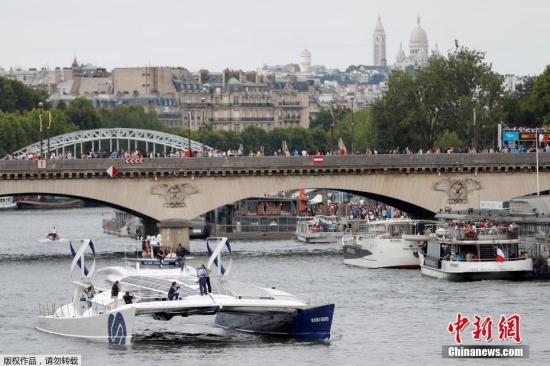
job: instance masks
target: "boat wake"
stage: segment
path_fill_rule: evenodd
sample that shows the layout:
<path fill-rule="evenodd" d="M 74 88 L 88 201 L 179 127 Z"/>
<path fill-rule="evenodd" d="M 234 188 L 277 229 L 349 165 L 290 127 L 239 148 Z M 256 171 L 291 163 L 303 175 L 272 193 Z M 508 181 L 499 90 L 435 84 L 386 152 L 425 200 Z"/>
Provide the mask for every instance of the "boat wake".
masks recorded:
<path fill-rule="evenodd" d="M 0 254 L 0 263 L 5 262 L 38 262 L 61 261 L 70 261 L 70 260 L 65 253 L 55 254 Z M 96 258 L 111 259 L 109 258 L 115 259 L 124 258 L 124 252 L 111 252 L 109 253 L 102 253 L 96 254 Z"/>

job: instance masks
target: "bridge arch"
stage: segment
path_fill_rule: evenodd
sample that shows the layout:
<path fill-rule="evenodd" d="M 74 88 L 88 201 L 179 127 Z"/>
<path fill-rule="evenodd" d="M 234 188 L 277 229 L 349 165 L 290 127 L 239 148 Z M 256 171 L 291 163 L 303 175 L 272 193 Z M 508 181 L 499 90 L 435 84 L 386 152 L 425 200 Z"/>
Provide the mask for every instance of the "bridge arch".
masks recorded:
<path fill-rule="evenodd" d="M 46 190 L 38 190 L 34 192 L 24 192 L 5 194 L 0 194 L 0 197 L 9 196 L 49 196 L 64 197 L 74 199 L 78 199 L 93 203 L 99 204 L 103 206 L 108 207 L 122 211 L 128 213 L 141 219 L 145 220 L 149 222 L 158 222 L 155 218 L 151 217 L 144 213 L 136 210 L 126 205 L 122 205 L 118 203 L 112 202 L 107 201 L 100 198 L 86 196 L 84 195 L 73 194 L 55 193 L 49 192 Z"/>
<path fill-rule="evenodd" d="M 189 147 L 189 139 L 187 138 L 163 132 L 142 129 L 124 128 L 104 128 L 100 129 L 84 130 L 67 133 L 49 138 L 50 151 L 62 152 L 69 151 L 76 155 L 77 150 L 82 153 L 86 145 L 92 144 L 92 149 L 95 150 L 107 149 L 111 152 L 115 150 L 120 150 L 120 143 L 121 141 L 131 148 L 133 142 L 135 148 L 140 143 L 144 143 L 147 152 L 166 152 L 167 149 L 174 150 L 187 150 Z M 22 157 L 30 153 L 38 155 L 42 146 L 42 154 L 46 153 L 48 140 L 46 139 L 41 142 L 37 142 L 22 148 L 10 154 L 15 158 Z M 194 140 L 190 140 L 191 150 L 197 152 L 208 151 L 212 150 L 212 148 Z"/>

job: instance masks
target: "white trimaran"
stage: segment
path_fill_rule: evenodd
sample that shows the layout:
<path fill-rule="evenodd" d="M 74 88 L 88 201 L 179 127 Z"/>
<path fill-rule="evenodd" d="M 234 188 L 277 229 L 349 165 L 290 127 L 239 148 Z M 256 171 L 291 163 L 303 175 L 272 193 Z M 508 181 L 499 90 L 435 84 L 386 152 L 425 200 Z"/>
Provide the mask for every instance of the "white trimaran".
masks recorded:
<path fill-rule="evenodd" d="M 231 247 L 226 238 L 209 238 L 206 243 L 211 254 L 207 269 L 217 264 L 219 279 L 214 285 L 214 292 L 204 296 L 198 292 L 194 271 L 188 267 L 186 271 L 174 272 L 173 278 L 155 276 L 156 273 L 138 269 L 129 272 L 108 270 L 113 277 L 117 273 L 121 276 L 119 280 L 125 290 L 130 289 L 135 296 L 135 302 L 118 306 L 111 301 L 111 292 L 107 289 L 94 295 L 90 292 L 95 266 L 95 249 L 91 240 L 83 240 L 80 248 L 75 253 L 71 266 L 71 274 L 75 269 L 80 268 L 80 280 L 73 280 L 74 289 L 72 302 L 57 308 L 41 305 L 37 330 L 59 335 L 101 341 L 119 345 L 131 343 L 136 316 L 152 316 L 156 319 L 167 320 L 174 316 L 209 315 L 215 314 L 215 324 L 221 327 L 254 333 L 280 335 L 309 340 L 329 340 L 334 308 L 334 304 L 312 306 L 290 294 L 273 288 L 257 288 L 247 284 L 242 289 L 231 286 L 225 277 L 229 272 L 230 264 L 226 270 L 222 265 L 222 252 L 226 247 L 231 254 Z M 180 288 L 178 300 L 167 301 L 168 290 L 174 280 Z M 88 247 L 94 257 L 92 267 L 88 269 L 85 263 L 85 255 Z M 124 303 L 121 291 L 119 295 L 118 303 Z M 216 244 L 214 250 L 210 250 L 210 244 Z"/>

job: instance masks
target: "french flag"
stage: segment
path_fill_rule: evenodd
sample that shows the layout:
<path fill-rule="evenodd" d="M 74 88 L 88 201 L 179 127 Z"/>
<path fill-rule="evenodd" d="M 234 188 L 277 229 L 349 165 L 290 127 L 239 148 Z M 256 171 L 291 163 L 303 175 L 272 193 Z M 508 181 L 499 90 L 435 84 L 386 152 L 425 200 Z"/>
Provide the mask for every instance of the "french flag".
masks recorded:
<path fill-rule="evenodd" d="M 496 261 L 500 263 L 503 263 L 505 259 L 505 256 L 501 245 L 498 245 L 496 249 Z"/>

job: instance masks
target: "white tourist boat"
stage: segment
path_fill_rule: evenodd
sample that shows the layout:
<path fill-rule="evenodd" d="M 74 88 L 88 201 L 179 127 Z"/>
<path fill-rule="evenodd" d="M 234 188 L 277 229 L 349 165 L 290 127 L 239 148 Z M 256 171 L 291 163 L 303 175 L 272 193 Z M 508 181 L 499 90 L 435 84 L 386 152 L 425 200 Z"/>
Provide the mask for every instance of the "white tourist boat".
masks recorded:
<path fill-rule="evenodd" d="M 13 209 L 17 207 L 17 203 L 14 200 L 12 196 L 3 196 L 5 197 L 0 197 L 0 210 L 6 210 Z"/>
<path fill-rule="evenodd" d="M 60 307 L 40 305 L 41 313 L 36 328 L 41 331 L 64 336 L 81 338 L 121 345 L 131 342 L 135 322 L 138 316 L 150 316 L 158 320 L 168 320 L 175 316 L 215 315 L 215 324 L 221 327 L 247 332 L 291 337 L 308 340 L 329 340 L 334 308 L 334 304 L 312 306 L 290 294 L 273 288 L 258 288 L 248 284 L 240 286 L 229 281 L 224 277 L 229 273 L 230 263 L 226 270 L 221 264 L 223 248 L 231 249 L 226 238 L 210 238 L 207 243 L 217 245 L 213 250 L 207 267 L 211 268 L 216 262 L 220 277 L 213 285 L 214 291 L 204 297 L 198 291 L 194 276 L 181 276 L 176 279 L 161 278 L 143 273 L 119 278 L 122 289 L 117 302 L 112 301 L 109 289 L 98 289 L 93 293 L 91 286 L 95 264 L 95 258 L 91 268 L 87 268 L 84 257 L 87 247 L 96 253 L 91 241 L 85 241 L 75 254 L 71 266 L 71 272 L 80 267 L 81 281 L 73 281 L 74 291 L 72 301 Z M 174 280 L 178 285 L 179 300 L 167 301 L 168 290 Z M 133 303 L 118 305 L 124 303 L 122 293 L 127 290 L 136 296 Z"/>
<path fill-rule="evenodd" d="M 344 264 L 368 268 L 405 268 L 410 269 L 419 268 L 418 252 L 420 251 L 421 245 L 427 241 L 434 231 L 435 221 L 403 219 L 392 219 L 390 220 L 372 221 L 367 224 L 367 231 L 363 233 L 356 233 L 347 235 L 342 238 L 344 259 Z"/>
<path fill-rule="evenodd" d="M 487 227 L 475 226 L 480 223 L 467 223 L 470 228 L 466 228 L 461 224 L 449 224 L 436 230 L 436 235 L 428 243 L 425 251 L 419 253 L 420 264 L 422 274 L 431 277 L 454 281 L 489 280 L 517 280 L 527 278 L 533 272 L 533 263 L 532 259 L 520 253 L 518 241 L 518 232 L 506 225 Z"/>
<path fill-rule="evenodd" d="M 347 223 L 341 221 L 339 217 L 335 216 L 330 216 L 316 215 L 313 219 L 300 221 L 297 223 L 296 230 L 296 236 L 297 240 L 308 243 L 335 243 L 340 241 L 345 234 L 350 232 L 350 229 Z"/>

